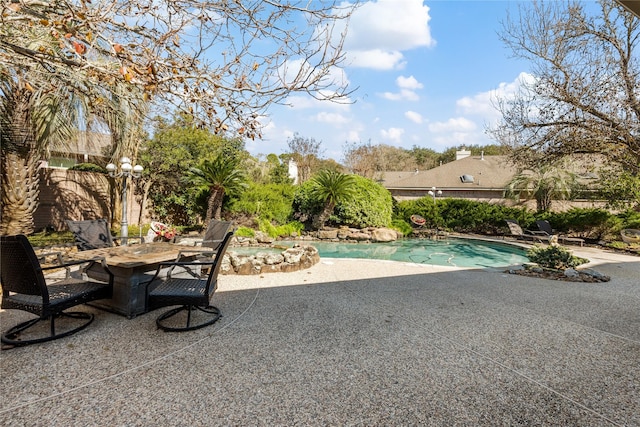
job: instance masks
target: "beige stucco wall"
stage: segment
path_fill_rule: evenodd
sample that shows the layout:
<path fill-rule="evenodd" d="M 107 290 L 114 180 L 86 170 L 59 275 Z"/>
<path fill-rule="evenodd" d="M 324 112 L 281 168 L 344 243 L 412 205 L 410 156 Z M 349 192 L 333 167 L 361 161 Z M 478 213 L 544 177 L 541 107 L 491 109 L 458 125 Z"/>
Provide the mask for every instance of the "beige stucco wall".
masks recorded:
<path fill-rule="evenodd" d="M 34 217 L 34 224 L 36 231 L 49 226 L 57 230 L 63 230 L 68 229 L 65 221 L 69 219 L 74 220 L 105 218 L 112 222 L 109 182 L 109 178 L 105 175 L 97 173 L 74 171 L 63 169 L 41 168 L 39 204 Z M 128 195 L 128 224 L 138 224 L 140 212 L 140 199 L 130 191 Z"/>

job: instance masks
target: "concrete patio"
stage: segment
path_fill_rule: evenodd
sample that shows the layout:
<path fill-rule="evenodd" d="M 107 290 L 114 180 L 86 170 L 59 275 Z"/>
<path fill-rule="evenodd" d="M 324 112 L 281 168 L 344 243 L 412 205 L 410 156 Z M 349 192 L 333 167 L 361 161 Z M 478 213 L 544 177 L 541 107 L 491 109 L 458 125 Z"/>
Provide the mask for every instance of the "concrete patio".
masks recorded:
<path fill-rule="evenodd" d="M 613 279 L 604 283 L 572 283 L 529 278 L 490 270 L 468 270 L 381 261 L 327 259 L 305 271 L 254 276 L 222 276 L 215 303 L 225 315 L 215 326 L 193 332 L 172 335 L 155 329 L 155 312 L 130 319 L 88 307 L 81 309 L 96 312 L 96 321 L 81 333 L 58 341 L 0 352 L 0 426 L 77 426 L 350 425 L 581 425 L 640 425 L 640 258 L 576 247 L 575 254 L 591 259 L 593 268 Z M 3 330 L 29 314 L 2 310 L 0 320 Z"/>

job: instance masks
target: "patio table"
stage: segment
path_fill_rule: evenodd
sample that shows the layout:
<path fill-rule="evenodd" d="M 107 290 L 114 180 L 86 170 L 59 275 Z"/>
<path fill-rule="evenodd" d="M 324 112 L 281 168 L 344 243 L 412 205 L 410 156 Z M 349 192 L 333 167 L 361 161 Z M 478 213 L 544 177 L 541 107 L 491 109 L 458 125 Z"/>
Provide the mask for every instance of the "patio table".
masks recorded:
<path fill-rule="evenodd" d="M 111 299 L 98 300 L 91 303 L 91 305 L 132 318 L 148 311 L 146 304 L 146 285 L 141 284 L 152 278 L 160 263 L 175 260 L 179 252 L 185 246 L 164 242 L 156 242 L 137 245 L 106 248 L 84 251 L 72 255 L 73 258 L 89 259 L 95 257 L 104 257 L 109 268 L 114 275 L 113 295 Z M 85 272 L 94 279 L 104 280 L 107 276 L 103 269 L 93 266 Z"/>

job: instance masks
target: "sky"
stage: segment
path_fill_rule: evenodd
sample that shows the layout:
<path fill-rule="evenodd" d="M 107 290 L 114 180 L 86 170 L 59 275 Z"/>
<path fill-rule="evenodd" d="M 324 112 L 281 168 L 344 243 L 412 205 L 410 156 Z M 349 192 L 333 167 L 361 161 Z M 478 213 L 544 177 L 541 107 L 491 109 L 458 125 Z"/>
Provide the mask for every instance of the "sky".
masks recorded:
<path fill-rule="evenodd" d="M 321 142 L 321 157 L 342 161 L 345 143 L 383 144 L 410 149 L 414 146 L 433 149 L 439 153 L 453 146 L 496 143 L 485 134 L 486 126 L 496 122 L 499 116 L 491 101 L 496 95 L 507 96 L 517 88 L 519 80 L 527 75 L 529 64 L 513 57 L 497 36 L 509 9 L 513 14 L 521 1 L 513 0 L 368 0 L 352 16 L 345 44 L 346 58 L 344 72 L 352 89 L 356 89 L 347 105 L 312 100 L 309 96 L 294 94 L 287 99 L 289 106 L 273 106 L 263 120 L 263 140 L 247 141 L 246 147 L 253 155 L 288 152 L 287 141 L 295 134 Z"/>

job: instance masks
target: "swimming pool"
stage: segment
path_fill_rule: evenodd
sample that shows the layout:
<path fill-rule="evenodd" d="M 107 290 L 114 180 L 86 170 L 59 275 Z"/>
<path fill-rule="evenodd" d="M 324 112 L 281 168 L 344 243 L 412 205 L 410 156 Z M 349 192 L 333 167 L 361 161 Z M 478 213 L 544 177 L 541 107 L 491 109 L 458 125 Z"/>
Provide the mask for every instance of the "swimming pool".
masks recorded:
<path fill-rule="evenodd" d="M 315 246 L 318 250 L 321 258 L 350 258 L 387 260 L 435 265 L 463 267 L 504 267 L 528 262 L 525 250 L 519 247 L 507 244 L 474 239 L 449 238 L 441 240 L 413 239 L 406 239 L 385 243 L 349 243 L 314 241 L 303 243 Z M 261 248 L 230 248 L 239 253 L 258 253 Z M 299 242 L 285 241 L 276 243 L 280 245 L 290 247 Z"/>

